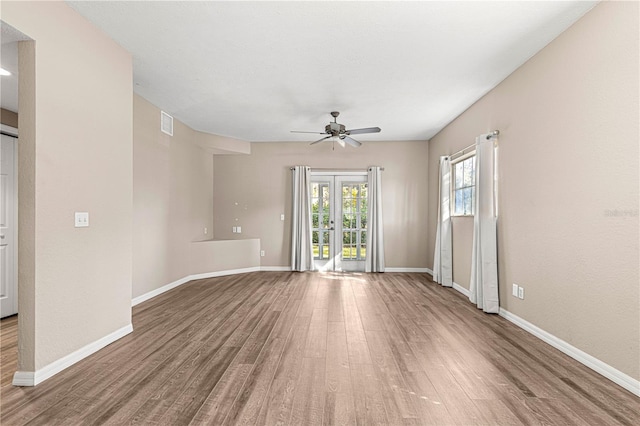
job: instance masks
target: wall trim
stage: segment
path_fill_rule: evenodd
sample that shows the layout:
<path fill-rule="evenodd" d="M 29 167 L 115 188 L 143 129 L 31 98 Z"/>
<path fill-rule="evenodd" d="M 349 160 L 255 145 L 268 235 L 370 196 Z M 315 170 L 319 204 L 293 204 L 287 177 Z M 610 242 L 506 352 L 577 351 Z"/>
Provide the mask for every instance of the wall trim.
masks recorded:
<path fill-rule="evenodd" d="M 470 291 L 464 287 L 459 284 L 455 282 L 453 282 L 453 288 L 464 295 L 468 298 L 470 295 Z"/>
<path fill-rule="evenodd" d="M 158 288 L 144 294 L 136 297 L 132 299 L 132 307 L 137 305 L 143 302 L 159 295 L 181 285 L 189 281 L 189 276 L 187 276 Z"/>
<path fill-rule="evenodd" d="M 279 272 L 293 271 L 291 270 L 293 269 L 289 266 L 261 266 L 259 271 Z"/>
<path fill-rule="evenodd" d="M 596 358 L 575 347 L 574 346 L 510 312 L 500 307 L 499 315 L 514 324 L 545 342 L 574 359 L 627 390 L 640 398 L 640 381 L 639 381 Z"/>
<path fill-rule="evenodd" d="M 383 272 L 395 272 L 416 273 L 431 273 L 431 270 L 427 268 L 423 268 L 403 267 L 385 267 L 385 271 Z"/>
<path fill-rule="evenodd" d="M 172 289 L 193 280 L 203 279 L 223 276 L 260 271 L 261 267 L 251 267 L 247 268 L 235 269 L 189 275 L 158 288 L 136 297 L 132 299 L 131 306 L 135 306 Z"/>
<path fill-rule="evenodd" d="M 455 282 L 453 282 L 451 287 L 444 287 L 447 288 L 452 288 L 461 293 L 467 297 L 469 297 L 470 293 L 469 290 L 468 290 L 459 284 Z M 425 272 L 429 273 L 433 278 L 433 271 L 430 269 L 426 268 Z"/>
<path fill-rule="evenodd" d="M 620 371 L 600 360 L 586 353 L 561 339 L 523 319 L 501 307 L 499 311 L 499 315 L 512 323 L 574 359 L 637 396 L 640 397 L 640 382 L 632 377 Z M 469 297 L 469 290 L 454 281 L 453 288 L 467 297 Z"/>
<path fill-rule="evenodd" d="M 261 270 L 259 266 L 255 266 L 257 267 L 252 267 L 236 269 L 219 271 L 197 274 L 190 275 L 186 277 L 187 281 L 210 278 L 232 275 L 254 272 L 258 272 Z"/>
<path fill-rule="evenodd" d="M 12 385 L 16 386 L 34 386 L 46 380 L 56 374 L 121 338 L 134 331 L 131 323 L 121 328 L 57 360 L 34 372 L 28 371 L 17 371 L 14 374 Z"/>

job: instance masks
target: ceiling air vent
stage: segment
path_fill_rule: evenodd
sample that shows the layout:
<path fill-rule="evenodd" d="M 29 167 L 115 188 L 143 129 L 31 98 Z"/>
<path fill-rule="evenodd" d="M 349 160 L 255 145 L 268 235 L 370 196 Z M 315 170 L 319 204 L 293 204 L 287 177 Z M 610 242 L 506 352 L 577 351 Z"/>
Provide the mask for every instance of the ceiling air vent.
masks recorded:
<path fill-rule="evenodd" d="M 161 131 L 171 136 L 173 136 L 173 117 L 163 111 L 161 111 Z"/>

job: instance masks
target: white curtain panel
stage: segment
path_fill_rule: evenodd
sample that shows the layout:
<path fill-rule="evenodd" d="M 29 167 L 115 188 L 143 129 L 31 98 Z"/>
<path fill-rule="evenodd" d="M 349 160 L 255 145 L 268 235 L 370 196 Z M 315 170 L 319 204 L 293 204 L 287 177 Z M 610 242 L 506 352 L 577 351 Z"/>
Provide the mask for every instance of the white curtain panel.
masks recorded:
<path fill-rule="evenodd" d="M 490 313 L 499 313 L 498 281 L 497 254 L 497 217 L 495 203 L 495 159 L 494 138 L 487 139 L 487 134 L 476 137 L 475 193 L 474 230 L 472 252 L 472 263 L 469 299 L 485 312 Z"/>
<path fill-rule="evenodd" d="M 452 242 L 451 219 L 450 211 L 451 205 L 450 201 L 451 187 L 451 169 L 449 157 L 440 157 L 439 190 L 439 199 L 434 259 L 433 276 L 434 281 L 446 287 L 452 287 L 453 283 L 452 274 Z"/>
<path fill-rule="evenodd" d="M 383 226 L 381 178 L 382 172 L 381 167 L 375 166 L 368 169 L 368 202 L 367 225 L 366 252 L 365 272 L 384 272 L 385 268 Z"/>
<path fill-rule="evenodd" d="M 294 166 L 292 173 L 293 186 L 292 209 L 292 232 L 291 255 L 291 267 L 293 271 L 305 271 L 313 269 L 312 234 L 310 199 L 309 191 L 311 174 L 310 167 L 304 166 Z"/>

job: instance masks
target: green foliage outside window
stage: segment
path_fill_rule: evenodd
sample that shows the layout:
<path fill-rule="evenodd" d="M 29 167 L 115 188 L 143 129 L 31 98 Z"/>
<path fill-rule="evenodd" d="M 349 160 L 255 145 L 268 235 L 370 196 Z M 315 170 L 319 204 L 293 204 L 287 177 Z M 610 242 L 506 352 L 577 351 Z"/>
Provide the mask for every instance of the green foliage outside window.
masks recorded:
<path fill-rule="evenodd" d="M 361 183 L 343 184 L 342 191 L 342 259 L 364 259 L 366 250 L 367 205 L 367 184 Z M 317 183 L 312 186 L 312 201 L 311 206 L 313 254 L 315 258 L 325 259 L 329 257 L 329 230 L 334 226 L 330 221 L 330 196 L 327 184 Z M 319 252 L 322 246 L 322 253 Z M 358 256 L 358 249 L 361 254 Z"/>

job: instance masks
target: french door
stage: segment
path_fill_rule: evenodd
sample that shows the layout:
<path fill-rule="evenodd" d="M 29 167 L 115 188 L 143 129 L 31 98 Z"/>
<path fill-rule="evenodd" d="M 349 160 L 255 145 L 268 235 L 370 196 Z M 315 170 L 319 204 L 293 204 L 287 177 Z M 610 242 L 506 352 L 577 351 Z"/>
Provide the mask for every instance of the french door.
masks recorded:
<path fill-rule="evenodd" d="M 335 271 L 364 272 L 365 268 L 368 197 L 367 192 L 367 176 L 362 174 L 344 175 L 338 175 L 319 174 L 312 175 L 311 186 L 312 243 L 315 268 L 321 271 Z"/>

